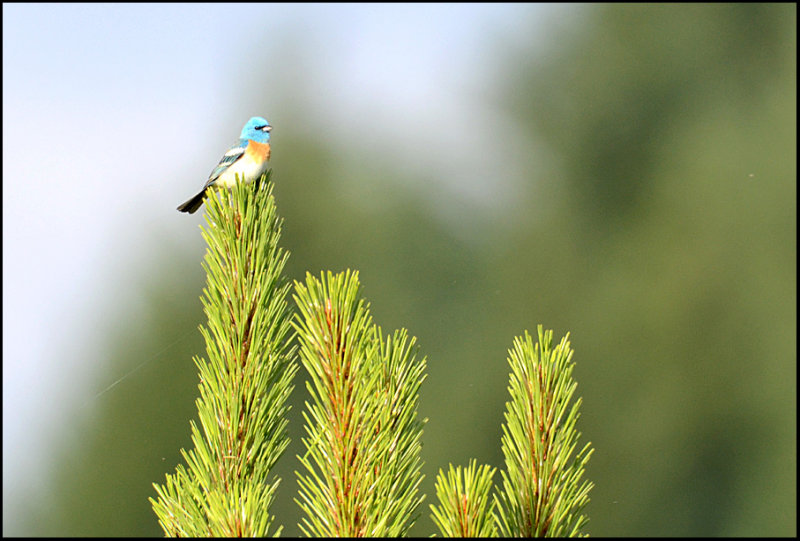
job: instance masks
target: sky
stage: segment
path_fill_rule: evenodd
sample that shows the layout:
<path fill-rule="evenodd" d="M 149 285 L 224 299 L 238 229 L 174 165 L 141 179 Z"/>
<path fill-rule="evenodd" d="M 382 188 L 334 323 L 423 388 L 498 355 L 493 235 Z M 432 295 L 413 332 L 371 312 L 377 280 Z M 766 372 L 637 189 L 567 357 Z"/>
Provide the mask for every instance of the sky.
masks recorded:
<path fill-rule="evenodd" d="M 501 37 L 507 43 L 535 41 L 537 13 L 552 13 L 557 7 L 491 3 L 456 5 L 164 4 L 155 5 L 3 4 L 3 486 L 5 518 L 14 509 L 11 495 L 45 490 L 49 480 L 32 474 L 44 460 L 73 408 L 53 408 L 58 403 L 82 404 L 117 376 L 97 369 L 97 331 L 112 303 L 136 311 L 135 269 L 129 268 L 131 254 L 145 258 L 153 254 L 151 228 L 134 226 L 144 207 L 155 225 L 175 222 L 176 206 L 198 190 L 224 149 L 235 140 L 244 121 L 255 114 L 267 116 L 279 139 L 282 112 L 252 110 L 270 102 L 270 79 L 294 76 L 292 65 L 301 62 L 310 80 L 283 84 L 280 88 L 304 87 L 309 99 L 308 125 L 292 127 L 298 133 L 315 133 L 323 125 L 345 154 L 365 149 L 396 147 L 399 166 L 452 173 L 437 177 L 463 179 L 459 184 L 442 187 L 453 195 L 495 205 L 481 179 L 501 161 L 513 177 L 513 160 L 529 148 L 527 140 L 476 156 L 470 149 L 492 146 L 491 131 L 514 129 L 509 119 L 470 96 L 491 91 L 490 43 Z M 267 81 L 255 106 L 253 90 L 243 92 L 238 83 L 255 77 Z M 266 58 L 269 73 L 252 74 L 253 57 Z M 177 242 L 198 235 L 195 226 L 174 231 Z M 514 198 L 511 183 L 495 197 Z"/>

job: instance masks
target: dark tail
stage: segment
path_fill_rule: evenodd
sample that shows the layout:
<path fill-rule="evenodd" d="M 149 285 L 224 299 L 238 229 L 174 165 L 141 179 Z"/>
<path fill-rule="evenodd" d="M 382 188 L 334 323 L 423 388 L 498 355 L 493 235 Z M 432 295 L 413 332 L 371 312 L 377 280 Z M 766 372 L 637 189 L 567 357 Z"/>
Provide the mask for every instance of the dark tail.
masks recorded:
<path fill-rule="evenodd" d="M 204 189 L 196 195 L 181 205 L 177 207 L 177 210 L 181 212 L 187 212 L 192 214 L 198 210 L 203 203 L 205 195 L 206 190 Z"/>

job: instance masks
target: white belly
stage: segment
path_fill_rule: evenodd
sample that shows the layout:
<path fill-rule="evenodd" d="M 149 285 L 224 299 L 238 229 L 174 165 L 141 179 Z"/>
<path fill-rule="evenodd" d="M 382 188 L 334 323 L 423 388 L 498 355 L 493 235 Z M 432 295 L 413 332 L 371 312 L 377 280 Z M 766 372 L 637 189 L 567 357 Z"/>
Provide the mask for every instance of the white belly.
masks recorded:
<path fill-rule="evenodd" d="M 268 168 L 268 162 L 260 164 L 255 162 L 246 154 L 245 154 L 227 169 L 216 179 L 215 184 L 230 188 L 236 183 L 236 174 L 247 183 L 252 182 L 260 177 Z"/>

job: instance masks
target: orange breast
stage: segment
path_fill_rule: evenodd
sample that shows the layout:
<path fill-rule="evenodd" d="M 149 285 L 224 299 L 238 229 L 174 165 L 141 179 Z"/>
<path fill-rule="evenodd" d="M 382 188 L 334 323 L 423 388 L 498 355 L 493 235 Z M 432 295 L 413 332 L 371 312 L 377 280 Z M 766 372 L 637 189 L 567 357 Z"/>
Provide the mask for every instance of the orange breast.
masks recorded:
<path fill-rule="evenodd" d="M 250 158 L 257 162 L 259 162 L 270 159 L 270 143 L 259 143 L 249 139 L 245 153 Z"/>

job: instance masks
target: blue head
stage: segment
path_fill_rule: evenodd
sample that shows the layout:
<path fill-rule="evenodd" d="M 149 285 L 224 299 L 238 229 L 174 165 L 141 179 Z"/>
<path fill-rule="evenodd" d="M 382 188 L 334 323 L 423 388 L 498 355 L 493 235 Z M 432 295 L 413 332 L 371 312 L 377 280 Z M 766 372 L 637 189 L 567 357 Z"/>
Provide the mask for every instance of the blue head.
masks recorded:
<path fill-rule="evenodd" d="M 249 139 L 261 143 L 268 143 L 270 139 L 270 135 L 271 127 L 267 120 L 262 117 L 252 117 L 244 126 L 241 133 L 240 138 L 245 140 Z"/>

